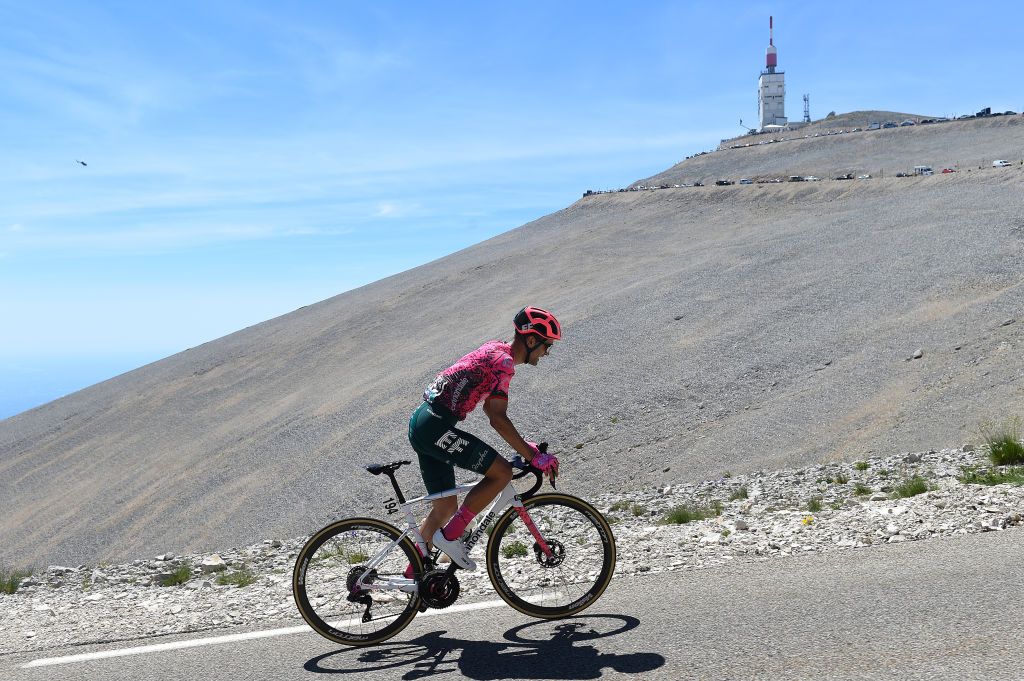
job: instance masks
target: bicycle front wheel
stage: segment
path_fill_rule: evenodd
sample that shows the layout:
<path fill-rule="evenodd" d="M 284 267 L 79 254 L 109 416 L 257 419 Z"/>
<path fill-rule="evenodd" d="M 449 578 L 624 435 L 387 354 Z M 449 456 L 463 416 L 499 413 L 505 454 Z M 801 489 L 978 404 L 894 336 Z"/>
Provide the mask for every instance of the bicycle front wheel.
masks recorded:
<path fill-rule="evenodd" d="M 420 604 L 416 583 L 423 573 L 422 559 L 409 538 L 399 540 L 401 533 L 390 524 L 370 518 L 352 518 L 333 523 L 312 536 L 299 552 L 293 574 L 293 593 L 300 614 L 313 629 L 329 640 L 346 645 L 363 646 L 380 643 L 404 629 L 415 616 Z M 415 575 L 415 580 L 404 579 L 403 572 L 411 562 Z"/>
<path fill-rule="evenodd" d="M 546 553 L 525 520 L 515 508 L 510 508 L 497 522 L 488 541 L 486 559 L 489 578 L 500 597 L 513 608 L 533 617 L 551 619 L 571 616 L 587 608 L 599 598 L 611 581 L 616 559 L 615 541 L 610 527 L 599 511 L 582 499 L 559 493 L 537 495 L 523 501 L 525 512 L 551 551 Z"/>

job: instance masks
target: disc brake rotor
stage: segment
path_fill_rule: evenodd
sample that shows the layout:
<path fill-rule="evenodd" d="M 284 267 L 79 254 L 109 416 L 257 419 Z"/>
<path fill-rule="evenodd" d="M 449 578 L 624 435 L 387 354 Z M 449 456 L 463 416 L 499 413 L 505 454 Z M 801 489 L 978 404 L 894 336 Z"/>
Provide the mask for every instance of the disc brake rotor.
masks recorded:
<path fill-rule="evenodd" d="M 556 540 L 547 539 L 546 542 L 551 552 L 550 556 L 545 554 L 539 543 L 534 543 L 534 551 L 537 562 L 544 568 L 551 568 L 556 567 L 561 564 L 564 559 L 565 550 L 563 544 Z"/>

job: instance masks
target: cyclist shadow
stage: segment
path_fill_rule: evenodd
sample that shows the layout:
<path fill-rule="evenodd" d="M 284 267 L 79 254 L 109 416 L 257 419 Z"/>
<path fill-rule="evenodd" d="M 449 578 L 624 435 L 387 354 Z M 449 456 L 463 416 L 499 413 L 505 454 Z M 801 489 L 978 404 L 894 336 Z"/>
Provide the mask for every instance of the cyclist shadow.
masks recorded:
<path fill-rule="evenodd" d="M 619 615 L 589 615 L 566 620 L 533 622 L 510 629 L 503 635 L 507 642 L 471 641 L 445 637 L 446 631 L 435 631 L 401 643 L 386 643 L 371 649 L 333 652 L 313 658 L 305 664 L 306 671 L 338 674 L 357 673 L 383 669 L 406 669 L 401 679 L 414 680 L 454 672 L 479 681 L 496 681 L 502 679 L 596 679 L 601 677 L 604 669 L 610 668 L 620 673 L 640 673 L 652 671 L 664 665 L 666 658 L 656 653 L 605 654 L 586 642 L 621 634 L 636 628 L 640 623 L 636 618 Z"/>

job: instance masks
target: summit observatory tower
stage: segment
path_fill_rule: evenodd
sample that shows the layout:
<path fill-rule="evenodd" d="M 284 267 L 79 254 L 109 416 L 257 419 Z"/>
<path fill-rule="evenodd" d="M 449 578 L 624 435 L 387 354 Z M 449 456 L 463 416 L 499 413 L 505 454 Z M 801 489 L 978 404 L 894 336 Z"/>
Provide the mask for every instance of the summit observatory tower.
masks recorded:
<path fill-rule="evenodd" d="M 761 73 L 759 80 L 759 110 L 760 128 L 763 132 L 769 126 L 786 126 L 788 122 L 784 110 L 785 87 L 784 82 L 784 71 L 776 71 L 777 63 L 777 52 L 773 42 L 773 17 L 770 17 L 769 45 L 766 50 L 766 67 Z"/>

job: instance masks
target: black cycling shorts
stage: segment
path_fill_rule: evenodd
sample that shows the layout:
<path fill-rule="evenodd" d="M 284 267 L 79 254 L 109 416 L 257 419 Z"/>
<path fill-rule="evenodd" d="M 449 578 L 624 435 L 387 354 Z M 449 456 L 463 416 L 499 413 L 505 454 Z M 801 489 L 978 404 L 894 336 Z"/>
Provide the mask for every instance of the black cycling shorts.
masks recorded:
<path fill-rule="evenodd" d="M 498 455 L 497 451 L 475 436 L 455 427 L 457 420 L 452 416 L 435 411 L 428 402 L 423 402 L 412 414 L 409 424 L 409 441 L 418 455 L 421 472 L 428 494 L 433 494 L 455 488 L 454 465 L 484 475 Z"/>

